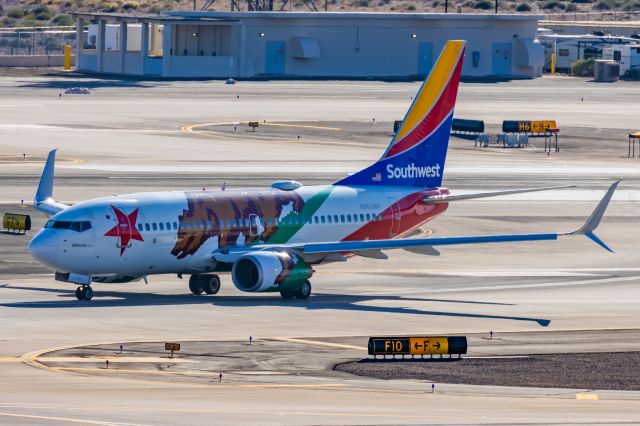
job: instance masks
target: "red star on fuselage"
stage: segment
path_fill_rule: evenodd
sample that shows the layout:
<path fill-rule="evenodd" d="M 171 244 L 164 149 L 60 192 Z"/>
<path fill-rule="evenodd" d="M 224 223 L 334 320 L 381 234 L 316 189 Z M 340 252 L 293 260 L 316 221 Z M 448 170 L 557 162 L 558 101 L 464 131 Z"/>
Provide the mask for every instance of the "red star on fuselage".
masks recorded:
<path fill-rule="evenodd" d="M 120 256 L 124 253 L 131 240 L 144 241 L 141 235 L 135 225 L 137 220 L 138 210 L 137 208 L 127 216 L 115 206 L 110 206 L 115 213 L 118 224 L 108 231 L 104 236 L 120 237 Z"/>

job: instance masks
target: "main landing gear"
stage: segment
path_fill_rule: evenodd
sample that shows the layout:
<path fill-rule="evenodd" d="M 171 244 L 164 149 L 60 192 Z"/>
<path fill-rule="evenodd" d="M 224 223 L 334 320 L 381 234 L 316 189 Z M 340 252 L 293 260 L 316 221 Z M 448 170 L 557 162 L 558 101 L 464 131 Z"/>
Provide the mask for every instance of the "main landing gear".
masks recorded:
<path fill-rule="evenodd" d="M 205 274 L 195 274 L 190 276 L 189 283 L 189 288 L 193 294 L 198 295 L 202 294 L 203 292 L 208 295 L 212 295 L 217 294 L 220 289 L 220 279 L 218 275 L 212 274 L 211 275 Z"/>
<path fill-rule="evenodd" d="M 297 291 L 284 292 L 280 292 L 282 299 L 293 299 L 294 297 L 301 300 L 308 299 L 310 295 L 312 290 L 310 282 L 307 279 Z"/>
<path fill-rule="evenodd" d="M 87 300 L 87 301 L 91 300 L 94 294 L 94 293 L 93 289 L 89 286 L 88 285 L 78 286 L 75 292 L 76 298 L 79 300 Z"/>

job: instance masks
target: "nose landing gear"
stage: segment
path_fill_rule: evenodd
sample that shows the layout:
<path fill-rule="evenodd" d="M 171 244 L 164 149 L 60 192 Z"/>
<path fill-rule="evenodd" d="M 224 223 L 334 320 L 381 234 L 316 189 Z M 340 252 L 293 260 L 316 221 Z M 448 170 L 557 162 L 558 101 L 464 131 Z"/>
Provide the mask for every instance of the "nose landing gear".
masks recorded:
<path fill-rule="evenodd" d="M 76 298 L 79 300 L 86 300 L 88 301 L 92 299 L 94 292 L 92 288 L 88 285 L 78 286 L 75 292 Z"/>

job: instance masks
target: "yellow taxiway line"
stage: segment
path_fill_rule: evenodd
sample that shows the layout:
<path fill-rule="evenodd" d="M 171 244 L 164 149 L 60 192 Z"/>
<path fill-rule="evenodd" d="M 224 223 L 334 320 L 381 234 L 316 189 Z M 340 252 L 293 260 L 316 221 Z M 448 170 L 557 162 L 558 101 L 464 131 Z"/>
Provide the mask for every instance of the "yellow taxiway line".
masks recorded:
<path fill-rule="evenodd" d="M 282 337 L 280 338 L 275 338 L 272 340 L 284 341 L 294 343 L 298 343 L 315 345 L 333 347 L 345 349 L 349 349 L 362 350 L 367 351 L 368 349 L 367 347 L 336 343 L 319 341 L 302 339 L 294 338 L 286 338 Z"/>
<path fill-rule="evenodd" d="M 264 123 L 260 123 L 260 125 L 267 126 L 278 126 L 282 127 L 301 128 L 315 129 L 326 130 L 332 130 L 337 131 L 341 130 L 343 129 L 339 128 L 324 126 L 304 125 L 300 125 L 292 124 L 277 122 L 262 122 Z"/>
<path fill-rule="evenodd" d="M 65 417 L 47 416 L 33 415 L 27 414 L 23 414 L 0 412 L 0 417 L 8 417 L 28 419 L 39 420 L 62 422 L 71 423 L 75 423 L 95 425 L 114 426 L 140 426 L 142 425 L 131 423 L 125 423 L 109 421 L 101 421 L 85 419 L 81 419 Z"/>
<path fill-rule="evenodd" d="M 87 372 L 89 371 L 94 372 L 124 373 L 131 374 L 146 374 L 169 375 L 201 376 L 218 377 L 219 372 L 205 372 L 183 371 L 173 371 L 151 370 L 124 369 L 108 368 L 93 368 L 71 367 L 50 367 L 49 369 L 53 371 Z"/>

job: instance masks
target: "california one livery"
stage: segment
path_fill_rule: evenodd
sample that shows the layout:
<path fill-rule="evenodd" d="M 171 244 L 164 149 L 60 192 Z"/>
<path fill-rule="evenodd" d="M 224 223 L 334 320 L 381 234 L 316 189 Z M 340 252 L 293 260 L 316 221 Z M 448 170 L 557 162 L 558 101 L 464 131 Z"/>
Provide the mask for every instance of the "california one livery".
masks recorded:
<path fill-rule="evenodd" d="M 189 287 L 194 294 L 216 294 L 220 287 L 219 272 L 230 272 L 235 287 L 246 292 L 278 292 L 285 298 L 307 299 L 311 292 L 310 280 L 315 265 L 345 260 L 354 255 L 380 259 L 386 259 L 385 250 L 401 249 L 426 255 L 438 255 L 437 246 L 447 245 L 552 240 L 571 235 L 585 235 L 603 247 L 609 249 L 593 232 L 598 225 L 617 185 L 613 184 L 584 226 L 573 232 L 427 238 L 415 238 L 417 228 L 446 211 L 449 202 L 552 189 L 538 188 L 455 196 L 441 186 L 449 137 L 465 48 L 464 41 L 449 41 L 417 94 L 402 123 L 382 157 L 372 165 L 335 183 L 318 186 L 305 186 L 293 181 L 280 181 L 265 189 L 139 193 L 98 198 L 69 206 L 57 202 L 52 198 L 55 150 L 49 154 L 35 199 L 35 206 L 52 217 L 30 243 L 29 250 L 33 257 L 56 272 L 56 279 L 78 284 L 76 294 L 79 300 L 90 300 L 93 295 L 92 284 L 135 281 L 156 274 L 190 274 Z"/>

